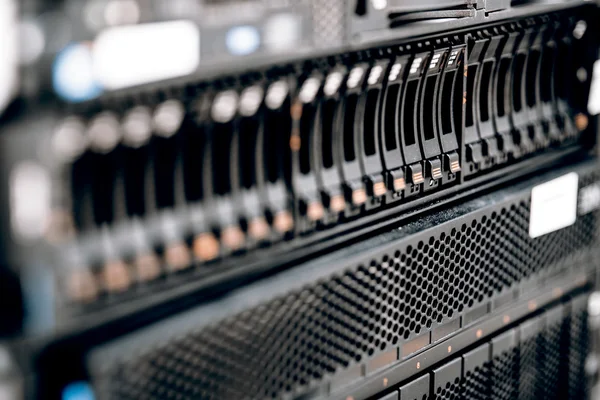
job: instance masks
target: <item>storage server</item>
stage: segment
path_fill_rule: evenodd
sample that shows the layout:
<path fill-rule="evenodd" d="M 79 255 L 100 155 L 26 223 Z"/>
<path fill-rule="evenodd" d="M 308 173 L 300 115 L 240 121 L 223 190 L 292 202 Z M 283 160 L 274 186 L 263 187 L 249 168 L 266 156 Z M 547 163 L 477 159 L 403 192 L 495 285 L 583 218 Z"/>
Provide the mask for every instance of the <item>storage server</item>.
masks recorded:
<path fill-rule="evenodd" d="M 418 2 L 386 0 L 177 0 L 66 0 L 58 3 L 40 0 L 19 3 L 8 1 L 0 27 L 5 30 L 10 55 L 0 66 L 8 72 L 0 97 L 7 99 L 0 121 L 0 273 L 3 300 L 0 309 L 0 389 L 16 398 L 105 399 L 235 399 L 239 398 L 332 399 L 581 399 L 593 393 L 596 327 L 588 322 L 588 301 L 598 282 L 600 175 L 597 162 L 598 114 L 600 110 L 598 4 L 578 0 L 552 3 L 507 0 Z"/>

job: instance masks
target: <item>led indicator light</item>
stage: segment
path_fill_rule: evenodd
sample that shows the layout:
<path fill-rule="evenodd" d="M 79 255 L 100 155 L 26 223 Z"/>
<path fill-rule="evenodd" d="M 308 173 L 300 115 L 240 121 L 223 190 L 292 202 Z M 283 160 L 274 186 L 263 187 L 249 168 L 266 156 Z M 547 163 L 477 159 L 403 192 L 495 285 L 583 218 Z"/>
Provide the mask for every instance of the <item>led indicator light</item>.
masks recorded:
<path fill-rule="evenodd" d="M 259 48 L 261 40 L 260 35 L 256 27 L 249 26 L 239 26 L 231 28 L 226 35 L 226 46 L 231 54 L 241 56 L 250 54 L 254 52 Z"/>

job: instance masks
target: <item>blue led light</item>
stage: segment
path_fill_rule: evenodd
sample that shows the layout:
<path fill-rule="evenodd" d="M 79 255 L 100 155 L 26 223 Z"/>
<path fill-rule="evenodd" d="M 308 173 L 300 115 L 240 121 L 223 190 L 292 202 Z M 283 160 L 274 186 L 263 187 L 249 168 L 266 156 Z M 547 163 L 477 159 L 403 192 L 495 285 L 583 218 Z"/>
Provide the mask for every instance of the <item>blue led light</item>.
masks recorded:
<path fill-rule="evenodd" d="M 256 27 L 248 25 L 243 26 L 232 27 L 226 34 L 226 45 L 230 53 L 234 55 L 247 55 L 253 53 L 259 48 L 261 40 L 259 31 Z"/>
<path fill-rule="evenodd" d="M 91 50 L 87 45 L 76 43 L 69 45 L 59 52 L 53 64 L 52 76 L 53 86 L 56 93 L 65 100 L 72 102 L 79 102 L 89 100 L 99 96 L 102 92 L 102 87 L 94 78 L 92 57 Z"/>
<path fill-rule="evenodd" d="M 67 385 L 64 389 L 62 393 L 62 400 L 95 400 L 94 394 L 88 382 L 79 381 L 77 382 L 73 382 Z"/>

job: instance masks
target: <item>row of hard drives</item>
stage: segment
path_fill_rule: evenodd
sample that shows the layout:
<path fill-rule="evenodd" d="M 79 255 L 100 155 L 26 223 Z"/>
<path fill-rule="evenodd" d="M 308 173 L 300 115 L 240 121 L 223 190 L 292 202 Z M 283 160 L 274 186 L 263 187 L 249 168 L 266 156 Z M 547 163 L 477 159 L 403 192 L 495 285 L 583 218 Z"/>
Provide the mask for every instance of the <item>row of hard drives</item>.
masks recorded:
<path fill-rule="evenodd" d="M 219 399 L 256 398 L 365 400 L 535 398 L 580 399 L 588 395 L 596 371 L 585 358 L 594 359 L 596 326 L 587 327 L 587 301 L 598 280 L 600 182 L 596 162 L 599 101 L 600 97 L 598 7 L 590 2 L 454 1 L 413 3 L 390 0 L 215 1 L 67 0 L 56 5 L 40 1 L 7 4 L 0 14 L 0 32 L 14 22 L 20 33 L 19 76 L 0 121 L 0 344 L 0 398 L 123 399 Z"/>
<path fill-rule="evenodd" d="M 572 33 L 582 21 L 550 15 L 462 34 L 321 59 L 218 81 L 210 85 L 188 86 L 156 95 L 124 96 L 94 107 L 100 111 L 75 113 L 58 124 L 51 142 L 55 157 L 53 166 L 64 182 L 57 196 L 57 219 L 65 239 L 77 232 L 65 255 L 76 275 L 67 290 L 75 301 L 91 301 L 103 291 L 121 292 L 138 281 L 151 281 L 168 272 L 184 270 L 197 263 L 209 263 L 223 257 L 321 231 L 398 204 L 406 204 L 453 186 L 468 185 L 469 180 L 552 148 L 564 148 L 576 142 L 589 123 L 578 100 L 586 86 L 577 80 L 576 71 L 587 63 L 578 52 L 586 39 Z"/>

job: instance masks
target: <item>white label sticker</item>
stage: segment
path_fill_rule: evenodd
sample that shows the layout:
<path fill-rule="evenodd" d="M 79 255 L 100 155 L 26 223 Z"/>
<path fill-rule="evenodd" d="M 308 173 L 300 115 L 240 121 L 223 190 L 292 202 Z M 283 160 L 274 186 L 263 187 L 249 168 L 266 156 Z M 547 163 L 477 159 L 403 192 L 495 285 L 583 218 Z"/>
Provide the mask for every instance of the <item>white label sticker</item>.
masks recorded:
<path fill-rule="evenodd" d="M 600 60 L 597 60 L 594 64 L 593 68 L 593 72 L 590 90 L 588 102 L 588 111 L 590 115 L 595 115 L 600 113 Z"/>
<path fill-rule="evenodd" d="M 557 230 L 571 225 L 576 221 L 577 213 L 578 177 L 577 173 L 570 173 L 568 174 L 537 186 L 533 188 L 531 195 L 531 205 L 530 214 L 529 235 L 533 238 L 538 237 Z"/>
<path fill-rule="evenodd" d="M 172 21 L 122 26 L 107 29 L 100 33 L 93 44 L 93 65 L 95 78 L 107 89 L 118 89 L 187 75 L 193 73 L 199 65 L 200 59 L 200 33 L 197 26 L 191 21 L 180 20 Z"/>

